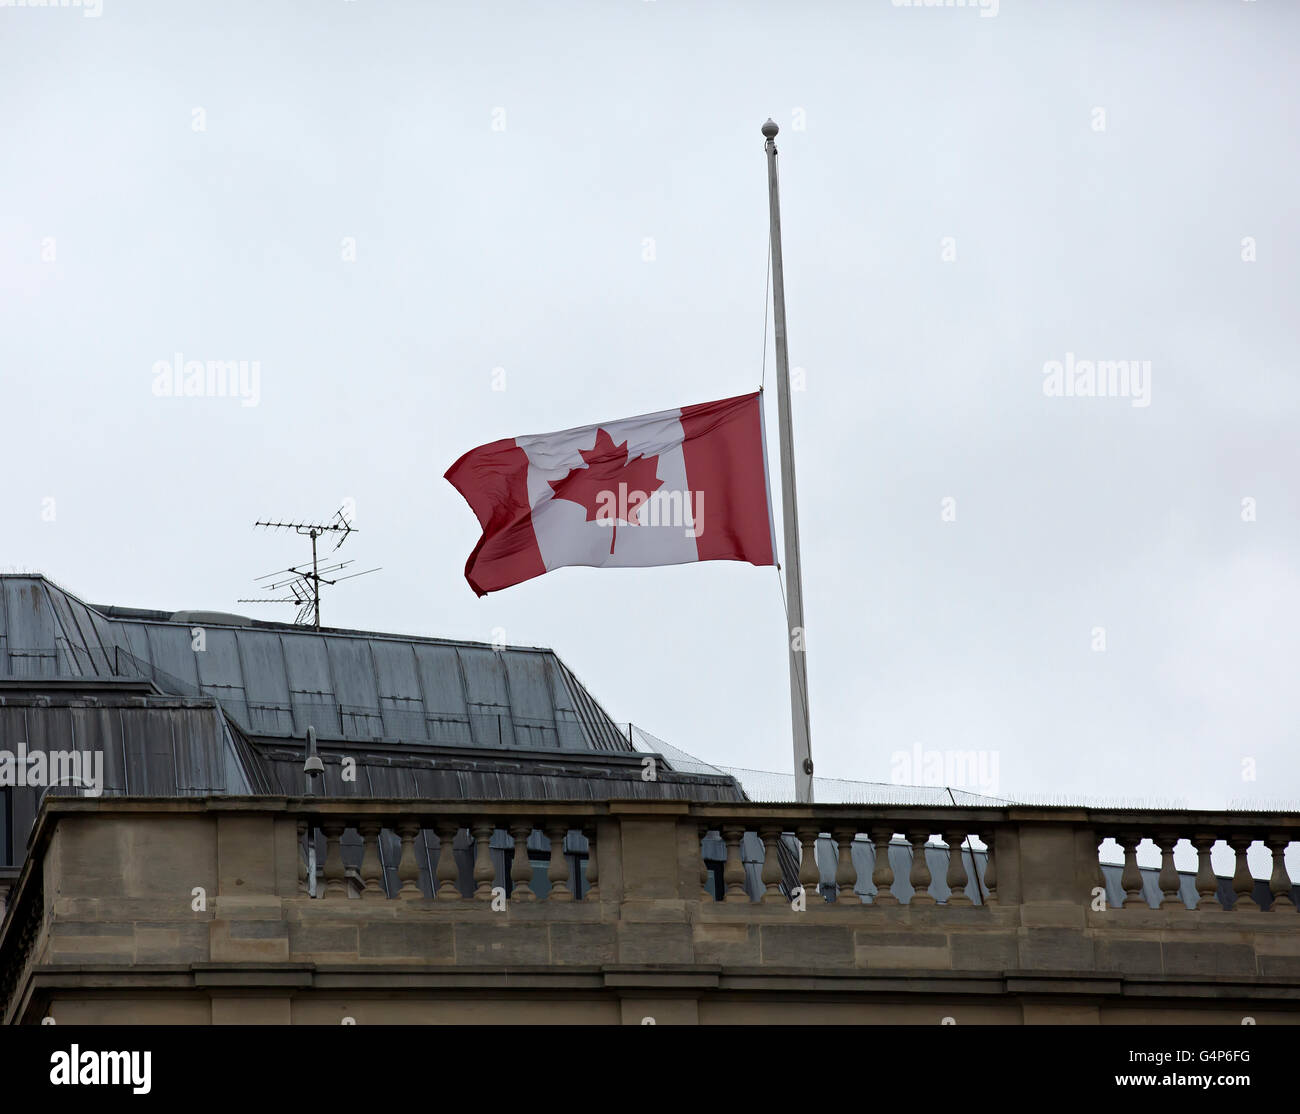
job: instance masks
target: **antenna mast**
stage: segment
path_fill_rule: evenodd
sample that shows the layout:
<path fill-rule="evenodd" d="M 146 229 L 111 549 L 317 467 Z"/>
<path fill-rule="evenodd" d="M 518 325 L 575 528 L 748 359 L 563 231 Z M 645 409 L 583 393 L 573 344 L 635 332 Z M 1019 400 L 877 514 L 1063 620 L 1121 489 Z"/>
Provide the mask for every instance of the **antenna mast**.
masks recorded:
<path fill-rule="evenodd" d="M 341 507 L 328 523 L 260 520 L 254 523 L 255 528 L 291 530 L 299 535 L 310 537 L 312 554 L 310 571 L 304 567 L 292 567 L 267 574 L 257 579 L 268 592 L 288 590 L 291 595 L 269 599 L 242 598 L 237 602 L 266 604 L 277 603 L 294 603 L 299 609 L 294 621 L 300 625 L 310 625 L 319 630 L 321 626 L 320 588 L 322 584 L 333 585 L 340 581 L 378 571 L 378 568 L 328 578 L 327 574 L 339 572 L 354 563 L 350 559 L 321 567 L 319 563 L 317 539 L 327 535 L 337 535 L 338 539 L 330 553 L 336 552 L 352 533 L 359 532 L 351 524 Z"/>

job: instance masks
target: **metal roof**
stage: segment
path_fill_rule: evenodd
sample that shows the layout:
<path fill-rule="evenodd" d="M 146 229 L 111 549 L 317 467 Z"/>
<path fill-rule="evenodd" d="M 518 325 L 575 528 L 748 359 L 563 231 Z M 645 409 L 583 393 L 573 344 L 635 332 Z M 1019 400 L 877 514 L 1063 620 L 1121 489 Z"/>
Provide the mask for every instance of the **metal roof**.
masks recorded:
<path fill-rule="evenodd" d="M 194 700 L 141 692 L 127 684 L 115 692 L 107 688 L 88 694 L 68 690 L 24 691 L 7 681 L 0 684 L 0 748 L 43 752 L 52 764 L 55 755 L 73 753 L 103 763 L 91 774 L 87 767 L 77 767 L 77 777 L 48 785 L 9 788 L 5 799 L 8 803 L 14 850 L 20 851 L 46 792 L 64 793 L 91 790 L 89 795 L 202 796 L 217 794 L 245 795 L 275 791 L 250 745 L 211 699 Z M 0 836 L 0 852 L 9 840 Z M 46 780 L 54 781 L 52 769 Z"/>
<path fill-rule="evenodd" d="M 141 796 L 296 793 L 303 789 L 303 742 L 308 726 L 315 726 L 325 767 L 324 796 L 436 799 L 580 800 L 678 798 L 737 801 L 745 798 L 735 779 L 709 771 L 681 770 L 661 760 L 655 780 L 642 778 L 642 755 L 563 662 L 550 650 L 263 623 L 217 612 L 160 612 L 87 604 L 40 575 L 0 574 L 0 748 L 75 754 L 104 763 L 95 793 Z M 86 792 L 62 781 L 56 791 L 33 783 L 0 790 L 0 859 L 19 858 L 45 792 Z M 355 761 L 356 780 L 341 777 L 344 756 Z"/>
<path fill-rule="evenodd" d="M 167 613 L 86 604 L 42 576 L 0 574 L 0 678 L 143 678 L 167 694 L 215 699 L 234 723 L 253 736 L 300 739 L 311 724 L 322 739 L 384 741 L 497 749 L 634 753 L 634 747 L 566 665 L 550 650 L 329 629 L 317 630 L 208 612 L 200 625 L 192 612 Z"/>

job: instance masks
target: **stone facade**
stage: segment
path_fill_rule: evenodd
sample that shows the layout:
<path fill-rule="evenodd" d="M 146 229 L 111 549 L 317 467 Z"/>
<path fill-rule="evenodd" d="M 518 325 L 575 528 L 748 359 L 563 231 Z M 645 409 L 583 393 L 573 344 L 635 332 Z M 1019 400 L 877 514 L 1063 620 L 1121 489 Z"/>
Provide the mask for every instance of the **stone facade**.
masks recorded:
<path fill-rule="evenodd" d="M 1215 898 L 1206 840 L 1261 841 L 1276 854 L 1300 833 L 1300 816 L 1107 812 L 1079 809 L 957 809 L 654 802 L 424 802 L 285 798 L 85 799 L 49 797 L 38 820 L 22 875 L 13 883 L 0 942 L 0 1004 L 5 1022 L 176 1023 L 600 1023 L 941 1023 L 1239 1023 L 1248 1015 L 1261 1024 L 1300 1021 L 1300 923 L 1284 867 L 1262 885 L 1238 869 L 1231 909 Z M 974 903 L 965 896 L 966 869 L 950 860 L 940 902 L 925 854 L 911 860 L 907 901 L 892 898 L 893 872 L 887 860 L 871 873 L 873 898 L 847 850 L 854 833 L 872 833 L 877 848 L 901 831 L 919 848 L 934 830 L 952 846 L 977 833 L 991 856 Z M 492 864 L 487 840 L 498 829 L 524 840 L 533 830 L 586 832 L 592 848 L 582 899 L 574 899 L 572 866 L 555 850 L 545 900 L 531 893 L 526 869 L 505 877 Z M 1158 909 L 1143 899 L 1133 848 L 1142 833 L 1171 850 L 1174 832 L 1202 842 L 1206 851 L 1195 910 L 1180 899 L 1170 857 Z M 770 849 L 780 832 L 797 832 L 803 843 L 803 901 L 770 857 L 757 892 L 746 884 L 738 849 L 744 832 L 759 833 Z M 421 891 L 414 856 L 418 832 L 462 829 L 478 841 L 472 881 L 457 879 L 451 855 L 437 857 L 437 893 Z M 1128 849 L 1122 908 L 1103 902 L 1097 847 L 1110 834 Z M 844 849 L 836 866 L 837 900 L 825 900 L 811 848 L 819 833 L 833 833 Z M 309 895 L 302 837 L 309 826 L 325 830 L 328 846 L 316 898 Z M 728 849 L 719 902 L 700 852 L 703 831 L 720 831 Z M 402 854 L 392 883 L 379 856 L 380 830 L 400 836 Z M 339 837 L 345 827 L 361 833 L 365 855 L 347 865 Z"/>

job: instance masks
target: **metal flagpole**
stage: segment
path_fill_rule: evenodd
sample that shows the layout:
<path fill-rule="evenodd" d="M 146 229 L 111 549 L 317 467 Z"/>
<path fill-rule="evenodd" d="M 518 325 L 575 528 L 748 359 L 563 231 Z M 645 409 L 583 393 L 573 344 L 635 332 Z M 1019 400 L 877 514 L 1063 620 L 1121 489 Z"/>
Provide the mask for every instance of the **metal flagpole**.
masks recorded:
<path fill-rule="evenodd" d="M 774 323 L 777 368 L 786 590 L 796 797 L 799 803 L 811 803 L 813 766 L 811 757 L 809 712 L 794 455 L 783 277 L 776 137 L 780 129 L 769 118 L 763 126 L 768 167 Z"/>

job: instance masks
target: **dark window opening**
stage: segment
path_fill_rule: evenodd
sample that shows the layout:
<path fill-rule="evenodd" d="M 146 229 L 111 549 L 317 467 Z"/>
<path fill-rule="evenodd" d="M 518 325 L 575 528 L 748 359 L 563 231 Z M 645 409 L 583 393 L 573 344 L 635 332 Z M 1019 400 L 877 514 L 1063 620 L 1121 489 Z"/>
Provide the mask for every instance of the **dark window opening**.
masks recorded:
<path fill-rule="evenodd" d="M 10 832 L 12 810 L 11 806 L 12 792 L 11 787 L 5 787 L 0 790 L 0 865 L 13 865 L 11 831 Z"/>
<path fill-rule="evenodd" d="M 572 852 L 566 854 L 565 857 L 570 867 L 569 887 L 575 901 L 581 900 L 590 888 L 585 876 L 588 855 L 584 852 Z"/>
<path fill-rule="evenodd" d="M 704 860 L 709 873 L 708 888 L 715 900 L 721 902 L 725 897 L 725 888 L 723 876 L 725 861 L 721 860 Z"/>

